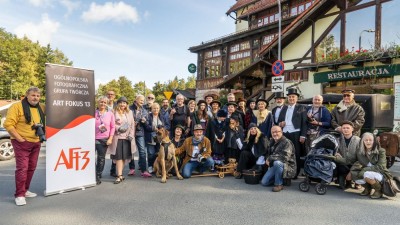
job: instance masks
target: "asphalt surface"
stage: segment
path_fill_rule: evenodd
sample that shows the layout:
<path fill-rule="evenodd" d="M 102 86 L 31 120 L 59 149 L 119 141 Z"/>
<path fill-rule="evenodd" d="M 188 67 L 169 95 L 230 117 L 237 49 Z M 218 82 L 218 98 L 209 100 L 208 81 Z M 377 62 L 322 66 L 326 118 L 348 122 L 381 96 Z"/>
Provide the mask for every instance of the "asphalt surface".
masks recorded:
<path fill-rule="evenodd" d="M 326 195 L 316 195 L 313 185 L 309 192 L 301 192 L 298 188 L 299 180 L 293 181 L 291 186 L 278 193 L 273 193 L 270 187 L 245 184 L 244 180 L 237 180 L 230 176 L 221 179 L 217 177 L 210 177 L 192 178 L 181 181 L 174 178 L 168 180 L 167 184 L 161 184 L 157 178 L 150 178 L 146 179 L 139 176 L 129 177 L 122 183 L 117 185 L 113 184 L 114 178 L 109 176 L 110 160 L 106 165 L 102 184 L 98 186 L 57 195 L 44 197 L 43 192 L 45 188 L 45 160 L 44 151 L 40 157 L 37 170 L 34 176 L 30 190 L 39 194 L 36 198 L 27 199 L 27 205 L 19 207 L 14 204 L 14 173 L 15 161 L 0 162 L 0 224 L 8 225 L 17 224 L 41 225 L 52 224 L 180 224 L 305 224 L 397 224 L 400 219 L 400 197 L 373 200 L 367 197 L 359 196 L 356 190 L 351 189 L 344 191 L 338 189 L 335 185 L 329 186 Z M 396 175 L 400 170 L 400 163 L 398 161 L 391 169 Z"/>

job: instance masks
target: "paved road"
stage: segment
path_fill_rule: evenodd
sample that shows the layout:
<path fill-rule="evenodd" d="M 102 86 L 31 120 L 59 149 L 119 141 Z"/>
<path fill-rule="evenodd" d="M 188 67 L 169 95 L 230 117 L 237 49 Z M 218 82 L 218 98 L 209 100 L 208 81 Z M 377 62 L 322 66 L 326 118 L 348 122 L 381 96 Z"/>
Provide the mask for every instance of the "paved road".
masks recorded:
<path fill-rule="evenodd" d="M 193 178 L 181 181 L 173 179 L 162 185 L 157 178 L 145 179 L 137 176 L 128 178 L 123 183 L 116 185 L 112 183 L 114 179 L 105 174 L 103 183 L 99 186 L 48 197 L 42 196 L 45 188 L 45 159 L 42 153 L 32 184 L 31 191 L 39 193 L 39 197 L 32 199 L 27 199 L 28 205 L 21 207 L 14 206 L 14 161 L 0 162 L 0 224 L 10 225 L 15 224 L 43 225 L 82 224 L 230 224 L 308 224 L 397 224 L 400 219 L 400 197 L 375 200 L 360 196 L 354 190 L 342 191 L 333 186 L 329 187 L 326 195 L 319 196 L 312 189 L 307 194 L 298 190 L 298 181 L 293 182 L 292 186 L 279 193 L 272 193 L 270 187 L 266 188 L 259 185 L 246 185 L 243 180 L 237 180 L 232 177 L 226 177 L 222 179 L 214 177 Z M 400 165 L 396 162 L 395 170 L 400 172 Z M 106 172 L 110 167 L 109 162 L 106 166 Z"/>

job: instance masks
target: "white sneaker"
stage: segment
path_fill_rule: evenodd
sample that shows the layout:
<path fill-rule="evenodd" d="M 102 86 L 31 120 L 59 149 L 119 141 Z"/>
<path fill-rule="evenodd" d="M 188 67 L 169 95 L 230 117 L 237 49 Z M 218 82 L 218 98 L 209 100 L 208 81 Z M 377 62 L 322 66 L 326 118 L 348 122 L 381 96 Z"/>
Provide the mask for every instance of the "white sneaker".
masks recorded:
<path fill-rule="evenodd" d="M 148 167 L 148 171 L 149 173 L 153 173 L 154 172 L 153 167 L 149 166 L 151 167 Z"/>
<path fill-rule="evenodd" d="M 37 196 L 37 194 L 29 191 L 26 191 L 25 196 L 25 197 L 30 198 L 32 198 Z"/>
<path fill-rule="evenodd" d="M 16 197 L 15 200 L 15 202 L 17 206 L 21 206 L 26 205 L 26 202 L 25 197 Z"/>

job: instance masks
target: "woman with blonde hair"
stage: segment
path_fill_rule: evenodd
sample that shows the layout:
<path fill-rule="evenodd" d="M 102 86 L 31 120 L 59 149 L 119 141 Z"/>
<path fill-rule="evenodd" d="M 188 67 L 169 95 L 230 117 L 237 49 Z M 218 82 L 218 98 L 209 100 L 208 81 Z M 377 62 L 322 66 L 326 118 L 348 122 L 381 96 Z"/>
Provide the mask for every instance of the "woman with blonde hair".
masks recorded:
<path fill-rule="evenodd" d="M 253 123 L 255 123 L 262 133 L 269 138 L 271 138 L 271 130 L 273 121 L 272 120 L 272 113 L 267 109 L 268 105 L 268 102 L 264 99 L 257 99 L 256 103 L 258 110 L 253 110 L 254 116 L 252 122 Z"/>
<path fill-rule="evenodd" d="M 116 165 L 117 173 L 117 177 L 113 184 L 118 184 L 122 182 L 125 178 L 122 174 L 124 164 L 129 162 L 133 159 L 133 155 L 136 151 L 135 136 L 135 123 L 132 111 L 128 107 L 128 102 L 126 97 L 120 97 L 117 102 L 117 105 L 114 113 L 115 115 L 115 134 L 111 145 L 109 145 L 107 152 L 111 155 L 111 159 L 115 161 Z"/>
<path fill-rule="evenodd" d="M 356 161 L 350 170 L 353 179 L 357 184 L 361 184 L 364 188 L 364 191 L 360 194 L 363 196 L 369 196 L 374 199 L 382 198 L 382 182 L 384 177 L 392 178 L 392 176 L 389 172 L 386 166 L 386 153 L 385 149 L 381 148 L 379 143 L 376 138 L 372 133 L 367 132 L 363 134 L 356 155 Z M 372 189 L 374 189 L 374 193 L 370 196 Z"/>

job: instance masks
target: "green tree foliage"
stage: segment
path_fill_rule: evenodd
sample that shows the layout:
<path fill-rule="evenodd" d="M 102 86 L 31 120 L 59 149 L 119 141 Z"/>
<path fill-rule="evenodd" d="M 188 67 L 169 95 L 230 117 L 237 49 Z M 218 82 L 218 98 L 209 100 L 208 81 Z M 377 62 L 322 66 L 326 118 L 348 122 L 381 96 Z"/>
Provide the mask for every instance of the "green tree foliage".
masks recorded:
<path fill-rule="evenodd" d="M 115 92 L 116 96 L 116 100 L 117 99 L 122 96 L 125 96 L 128 100 L 129 103 L 133 102 L 134 98 L 135 100 L 136 93 L 134 89 L 131 81 L 129 80 L 124 76 L 120 76 L 116 81 L 116 78 L 104 85 L 100 84 L 98 88 L 98 91 L 97 96 L 106 95 L 107 91 L 111 90 Z"/>
<path fill-rule="evenodd" d="M 63 52 L 57 49 L 52 49 L 49 45 L 45 46 L 41 46 L 37 43 L 32 42 L 27 37 L 20 39 L 13 34 L 7 32 L 2 28 L 0 28 L 0 99 L 11 99 L 11 94 L 14 99 L 25 94 L 25 91 L 31 86 L 37 86 L 43 90 L 43 96 L 45 96 L 45 63 L 51 63 L 72 66 L 73 63 L 65 56 Z"/>

